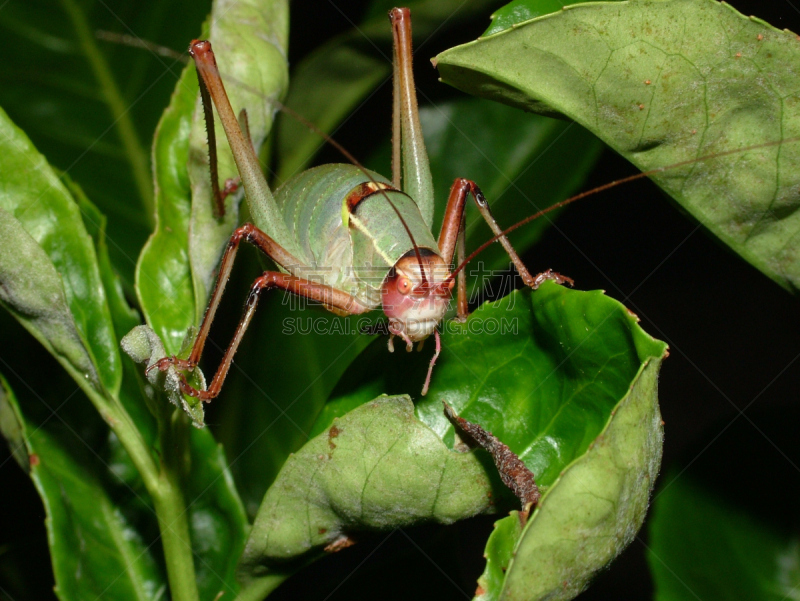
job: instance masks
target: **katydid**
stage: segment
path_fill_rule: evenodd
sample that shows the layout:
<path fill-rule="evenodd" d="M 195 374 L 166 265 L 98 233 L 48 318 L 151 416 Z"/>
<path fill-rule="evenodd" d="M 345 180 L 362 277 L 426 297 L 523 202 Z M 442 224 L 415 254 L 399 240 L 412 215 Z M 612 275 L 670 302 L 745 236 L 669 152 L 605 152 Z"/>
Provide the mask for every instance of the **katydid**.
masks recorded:
<path fill-rule="evenodd" d="M 181 390 L 186 394 L 207 401 L 218 396 L 236 351 L 264 290 L 278 288 L 312 299 L 337 314 L 361 314 L 381 307 L 389 320 L 389 350 L 395 337 L 401 338 L 409 349 L 433 334 L 437 344 L 421 394 L 427 393 L 432 369 L 441 348 L 437 327 L 448 309 L 457 274 L 450 269 L 456 254 L 460 263 L 464 258 L 464 209 L 468 195 L 473 197 L 481 214 L 507 252 L 526 285 L 536 288 L 546 278 L 562 283 L 570 280 L 550 271 L 532 277 L 493 218 L 486 200 L 475 182 L 459 178 L 453 183 L 438 240 L 431 232 L 434 205 L 432 179 L 420 125 L 412 68 L 410 10 L 398 7 L 390 12 L 394 44 L 393 160 L 391 181 L 356 165 L 335 164 L 312 168 L 289 180 L 272 196 L 254 151 L 229 103 L 209 41 L 194 41 L 189 50 L 196 63 L 207 119 L 212 119 L 211 102 L 216 107 L 251 204 L 255 224 L 249 223 L 235 229 L 222 258 L 218 279 L 189 358 L 166 357 L 147 368 L 192 370 L 197 366 L 239 246 L 243 240 L 255 245 L 284 270 L 264 272 L 253 284 L 240 323 L 207 390 L 198 390 L 181 377 Z M 457 309 L 460 319 L 467 316 L 466 285 L 463 270 L 458 270 Z M 213 181 L 214 194 L 220 207 L 226 193 Z M 212 180 L 216 179 L 212 155 Z"/>
<path fill-rule="evenodd" d="M 389 320 L 389 350 L 395 336 L 404 340 L 407 350 L 433 334 L 437 344 L 421 394 L 427 393 L 433 367 L 441 349 L 437 328 L 448 308 L 456 280 L 457 316 L 464 319 L 468 311 L 464 267 L 472 258 L 496 240 L 502 244 L 526 285 L 535 288 L 547 278 L 564 284 L 572 281 L 550 270 L 533 277 L 505 237 L 508 233 L 548 212 L 607 188 L 699 161 L 794 141 L 790 139 L 717 153 L 650 170 L 585 192 L 549 207 L 503 230 L 493 219 L 487 202 L 476 183 L 459 177 L 452 185 L 438 239 L 431 232 L 434 202 L 431 175 L 420 126 L 411 63 L 411 28 L 408 8 L 390 11 L 394 42 L 393 158 L 391 181 L 356 164 L 315 167 L 289 180 L 272 196 L 256 156 L 228 100 L 209 42 L 194 41 L 190 50 L 196 64 L 207 118 L 212 119 L 211 101 L 218 111 L 250 204 L 254 222 L 236 228 L 223 255 L 219 275 L 197 337 L 188 358 L 165 357 L 147 368 L 165 370 L 172 365 L 188 372 L 197 366 L 241 241 L 246 239 L 274 260 L 284 271 L 266 271 L 253 283 L 240 323 L 207 390 L 198 390 L 181 377 L 182 392 L 208 402 L 219 394 L 235 353 L 263 291 L 275 287 L 314 300 L 337 314 L 361 314 L 381 307 Z M 470 194 L 495 235 L 465 259 L 464 236 L 464 208 Z M 228 181 L 221 190 L 214 172 L 214 142 L 210 141 L 212 184 L 219 211 L 224 210 L 224 198 L 233 185 Z"/>

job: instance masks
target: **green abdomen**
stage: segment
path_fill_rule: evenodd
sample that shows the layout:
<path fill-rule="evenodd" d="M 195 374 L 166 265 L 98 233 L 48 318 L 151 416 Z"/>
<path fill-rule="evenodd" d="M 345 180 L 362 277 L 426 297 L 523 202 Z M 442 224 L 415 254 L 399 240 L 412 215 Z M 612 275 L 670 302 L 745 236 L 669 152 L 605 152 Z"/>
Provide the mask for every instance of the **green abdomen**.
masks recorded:
<path fill-rule="evenodd" d="M 407 195 L 395 190 L 388 190 L 366 197 L 353 208 L 352 218 L 346 226 L 341 219 L 348 214 L 346 202 L 349 193 L 371 180 L 361 169 L 352 165 L 330 164 L 308 170 L 291 179 L 275 192 L 275 199 L 284 217 L 286 225 L 301 251 L 300 266 L 284 266 L 290 273 L 324 283 L 351 294 L 370 307 L 377 307 L 380 303 L 380 286 L 387 273 L 398 259 L 414 248 L 397 214 L 390 204 L 394 204 L 408 226 L 418 246 L 438 252 L 435 240 L 425 224 L 417 206 Z M 369 172 L 375 182 L 390 185 L 387 179 L 373 172 Z"/>

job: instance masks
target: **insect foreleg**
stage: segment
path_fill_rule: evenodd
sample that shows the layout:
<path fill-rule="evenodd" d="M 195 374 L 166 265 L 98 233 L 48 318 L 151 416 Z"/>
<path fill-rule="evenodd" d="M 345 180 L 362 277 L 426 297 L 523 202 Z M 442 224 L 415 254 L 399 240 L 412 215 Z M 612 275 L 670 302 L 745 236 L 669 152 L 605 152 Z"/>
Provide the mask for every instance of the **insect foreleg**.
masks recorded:
<path fill-rule="evenodd" d="M 218 395 L 232 363 L 236 351 L 256 309 L 261 292 L 273 288 L 279 288 L 316 301 L 350 314 L 362 313 L 371 310 L 359 302 L 356 298 L 344 292 L 328 286 L 279 272 L 267 271 L 254 281 L 247 299 L 243 315 L 236 329 L 235 333 L 207 390 L 203 391 L 193 388 L 183 377 L 181 388 L 184 393 L 199 398 L 204 401 L 210 401 Z"/>
<path fill-rule="evenodd" d="M 329 307 L 351 314 L 364 312 L 370 310 L 349 294 L 331 287 L 278 272 L 265 272 L 253 285 L 245 307 L 245 311 L 214 378 L 206 391 L 197 390 L 182 378 L 182 390 L 186 394 L 208 401 L 216 397 L 226 376 L 235 353 L 255 310 L 260 292 L 265 288 L 278 287 L 322 303 Z M 171 364 L 182 370 L 193 370 L 199 363 L 214 317 L 228 280 L 240 243 L 244 240 L 254 245 L 281 266 L 300 266 L 300 262 L 263 232 L 251 224 L 245 224 L 235 230 L 229 241 L 221 262 L 219 275 L 197 337 L 188 359 L 180 359 L 174 356 L 164 358 L 148 367 L 148 371 L 156 368 L 164 372 Z"/>
<path fill-rule="evenodd" d="M 463 264 L 463 240 L 465 223 L 464 210 L 467 196 L 471 193 L 482 216 L 506 251 L 526 285 L 535 289 L 545 280 L 551 279 L 561 283 L 572 283 L 571 279 L 549 270 L 534 277 L 530 273 L 494 218 L 482 192 L 475 182 L 458 177 L 451 188 L 438 243 L 443 259 L 448 263 L 452 264 L 454 253 L 458 250 L 458 265 Z M 458 317 L 465 317 L 467 313 L 466 287 L 462 268 L 457 274 L 459 284 L 457 289 L 458 303 Z"/>

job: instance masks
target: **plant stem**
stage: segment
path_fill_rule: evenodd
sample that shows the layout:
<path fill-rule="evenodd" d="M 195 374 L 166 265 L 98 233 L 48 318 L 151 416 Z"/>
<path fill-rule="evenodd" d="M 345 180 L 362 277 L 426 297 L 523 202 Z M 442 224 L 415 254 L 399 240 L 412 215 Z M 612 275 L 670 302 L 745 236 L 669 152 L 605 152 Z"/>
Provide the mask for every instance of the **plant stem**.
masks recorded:
<path fill-rule="evenodd" d="M 198 597 L 191 540 L 187 517 L 187 510 L 183 494 L 184 476 L 191 458 L 187 456 L 189 429 L 187 416 L 181 411 L 168 404 L 164 404 L 158 420 L 161 455 L 161 466 L 158 491 L 153 496 L 160 529 L 172 601 L 197 601 Z"/>
<path fill-rule="evenodd" d="M 282 582 L 288 578 L 290 574 L 284 573 L 273 573 L 255 579 L 244 585 L 240 592 L 236 597 L 234 601 L 261 601 L 277 588 Z"/>
<path fill-rule="evenodd" d="M 178 482 L 174 482 L 174 474 L 169 471 L 162 471 L 160 492 L 153 495 L 154 504 L 158 519 L 167 571 L 172 601 L 195 601 L 199 599 L 196 582 L 191 543 L 184 499 Z"/>
<path fill-rule="evenodd" d="M 113 124 L 117 131 L 131 167 L 133 178 L 148 219 L 152 222 L 154 215 L 153 191 L 148 159 L 148 155 L 141 143 L 134 127 L 129 111 L 112 75 L 110 68 L 95 42 L 95 38 L 84 13 L 74 0 L 60 0 L 72 23 L 82 50 L 100 87 L 103 96 L 114 120 Z"/>
<path fill-rule="evenodd" d="M 118 400 L 108 398 L 99 392 L 67 364 L 62 363 L 88 396 L 102 417 L 115 433 L 136 467 L 153 501 L 159 525 L 172 601 L 198 601 L 199 597 L 196 582 L 193 555 L 185 502 L 182 491 L 182 472 L 187 463 L 184 453 L 187 448 L 188 424 L 184 415 L 167 404 L 159 418 L 159 430 L 162 459 L 160 468 L 153 459 L 152 453 L 130 416 Z"/>

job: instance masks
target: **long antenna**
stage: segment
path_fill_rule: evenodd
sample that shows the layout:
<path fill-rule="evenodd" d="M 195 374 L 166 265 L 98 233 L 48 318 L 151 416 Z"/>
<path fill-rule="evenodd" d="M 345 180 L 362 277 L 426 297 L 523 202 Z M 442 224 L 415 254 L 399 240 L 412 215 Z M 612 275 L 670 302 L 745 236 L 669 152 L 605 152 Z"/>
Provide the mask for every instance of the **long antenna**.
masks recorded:
<path fill-rule="evenodd" d="M 546 214 L 584 198 L 627 183 L 673 169 L 704 161 L 749 151 L 800 141 L 800 136 L 781 140 L 768 142 L 706 155 L 701 157 L 682 161 L 635 174 L 594 188 L 580 193 L 552 205 L 527 217 L 504 230 L 481 245 L 461 262 L 442 284 L 448 283 L 470 262 L 480 253 L 504 236 L 524 225 Z"/>

